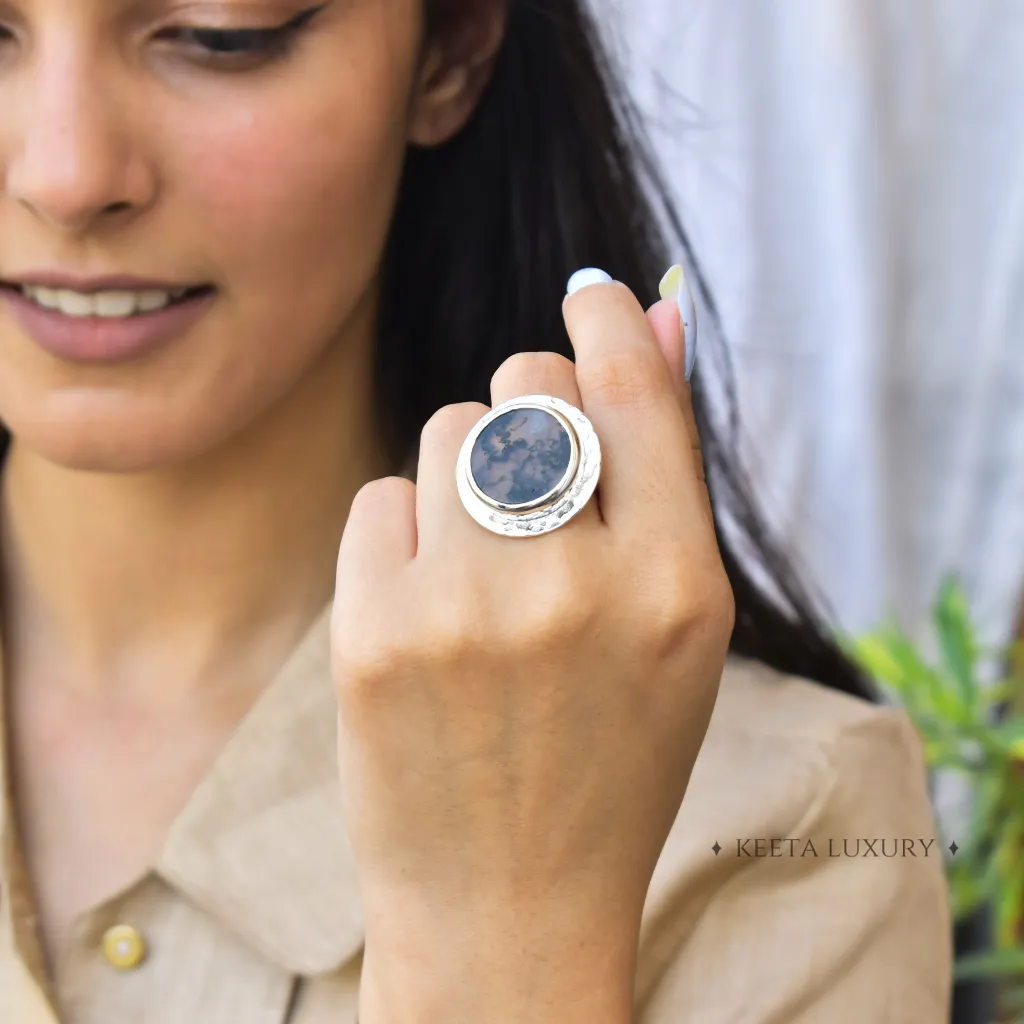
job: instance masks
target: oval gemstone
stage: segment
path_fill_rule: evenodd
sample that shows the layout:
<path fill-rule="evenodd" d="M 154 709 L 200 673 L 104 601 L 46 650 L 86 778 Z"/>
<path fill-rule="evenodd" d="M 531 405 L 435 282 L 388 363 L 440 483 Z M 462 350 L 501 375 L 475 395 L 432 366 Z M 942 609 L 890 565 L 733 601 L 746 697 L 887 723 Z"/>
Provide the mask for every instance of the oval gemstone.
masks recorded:
<path fill-rule="evenodd" d="M 556 417 L 541 409 L 525 408 L 511 410 L 498 417 L 485 427 L 475 442 L 471 455 L 470 466 L 475 482 L 483 493 L 497 502 L 513 505 L 534 501 L 553 490 L 563 478 L 570 464 L 572 452 L 571 440 L 567 431 Z"/>

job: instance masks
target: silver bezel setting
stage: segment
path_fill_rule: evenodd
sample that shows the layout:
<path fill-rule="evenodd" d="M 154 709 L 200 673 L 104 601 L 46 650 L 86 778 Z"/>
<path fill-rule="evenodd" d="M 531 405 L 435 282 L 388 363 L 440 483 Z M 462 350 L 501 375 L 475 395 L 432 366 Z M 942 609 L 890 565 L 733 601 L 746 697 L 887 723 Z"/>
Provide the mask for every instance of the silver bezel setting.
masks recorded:
<path fill-rule="evenodd" d="M 470 431 L 461 448 L 456 468 L 456 481 L 460 497 L 467 510 L 478 523 L 495 534 L 514 537 L 535 536 L 552 531 L 569 522 L 593 496 L 600 475 L 601 463 L 600 443 L 592 424 L 582 411 L 561 399 L 551 395 L 527 395 L 504 402 L 481 417 Z M 510 411 L 529 408 L 537 409 L 554 416 L 566 430 L 570 440 L 571 452 L 569 466 L 559 483 L 547 493 L 528 503 L 508 504 L 497 502 L 482 492 L 472 474 L 471 459 L 473 449 L 482 431 L 494 420 Z"/>

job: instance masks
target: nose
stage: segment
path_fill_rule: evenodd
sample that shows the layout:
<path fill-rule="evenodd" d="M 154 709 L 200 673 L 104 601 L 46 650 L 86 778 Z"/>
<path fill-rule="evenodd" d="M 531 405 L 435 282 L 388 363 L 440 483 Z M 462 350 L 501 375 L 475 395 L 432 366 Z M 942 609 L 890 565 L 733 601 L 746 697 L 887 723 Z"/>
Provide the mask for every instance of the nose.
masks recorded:
<path fill-rule="evenodd" d="M 69 235 L 95 230 L 100 222 L 123 221 L 150 206 L 156 193 L 156 176 L 129 127 L 130 88 L 66 47 L 44 54 L 37 49 L 37 59 L 15 86 L 0 79 L 0 108 L 5 109 L 0 128 L 0 170 L 6 195 L 47 225 Z"/>

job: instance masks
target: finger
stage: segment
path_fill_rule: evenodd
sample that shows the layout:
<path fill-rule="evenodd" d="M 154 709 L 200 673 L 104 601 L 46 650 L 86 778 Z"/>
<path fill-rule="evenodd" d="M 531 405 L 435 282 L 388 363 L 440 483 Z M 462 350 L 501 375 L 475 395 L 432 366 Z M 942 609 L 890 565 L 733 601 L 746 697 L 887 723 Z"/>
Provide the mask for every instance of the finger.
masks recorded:
<path fill-rule="evenodd" d="M 456 481 L 456 468 L 463 443 L 479 419 L 491 410 L 484 403 L 464 402 L 443 407 L 433 414 L 421 431 L 417 472 L 416 516 L 419 553 L 463 550 L 487 537 L 499 538 L 490 534 L 475 521 L 462 504 Z"/>
<path fill-rule="evenodd" d="M 582 399 L 576 379 L 575 367 L 571 360 L 562 355 L 552 352 L 520 352 L 506 359 L 492 376 L 490 388 L 493 407 L 525 394 L 550 394 L 560 398 L 577 408 L 581 408 Z"/>
<path fill-rule="evenodd" d="M 416 484 L 402 477 L 392 476 L 373 480 L 359 489 L 350 506 L 339 548 L 336 569 L 335 603 L 339 607 L 354 607 L 346 603 L 350 600 L 362 601 L 366 598 L 365 587 L 394 578 L 415 556 L 417 545 L 416 516 Z"/>
<path fill-rule="evenodd" d="M 686 424 L 693 469 L 700 480 L 705 481 L 704 464 L 699 435 L 693 407 L 690 385 L 685 379 L 685 345 L 679 306 L 675 298 L 661 300 L 648 309 L 647 316 L 671 373 Z"/>
<path fill-rule="evenodd" d="M 518 353 L 506 359 L 492 377 L 491 384 L 492 407 L 525 395 L 544 394 L 555 396 L 582 411 L 582 400 L 576 379 L 575 365 L 562 354 L 544 351 Z M 516 475 L 521 476 L 520 497 L 525 501 L 557 486 L 560 479 L 558 471 L 568 469 L 568 451 L 563 449 L 565 434 L 556 428 L 551 418 L 542 414 L 528 417 L 525 409 L 514 422 L 502 424 L 505 428 L 512 427 L 510 439 L 513 444 L 525 439 L 538 458 L 527 458 L 525 463 L 513 468 L 509 481 L 514 485 Z M 574 516 L 574 521 L 602 521 L 596 496 Z"/>
<path fill-rule="evenodd" d="M 631 536 L 674 535 L 680 531 L 680 519 L 690 510 L 696 514 L 695 521 L 705 522 L 702 491 L 693 471 L 679 457 L 680 451 L 689 448 L 688 430 L 673 379 L 650 322 L 632 292 L 620 282 L 593 283 L 564 298 L 563 314 L 576 357 L 576 374 L 586 414 L 592 421 L 602 445 L 603 457 L 599 487 L 602 516 L 609 526 Z M 688 530 L 696 544 L 707 540 Z"/>

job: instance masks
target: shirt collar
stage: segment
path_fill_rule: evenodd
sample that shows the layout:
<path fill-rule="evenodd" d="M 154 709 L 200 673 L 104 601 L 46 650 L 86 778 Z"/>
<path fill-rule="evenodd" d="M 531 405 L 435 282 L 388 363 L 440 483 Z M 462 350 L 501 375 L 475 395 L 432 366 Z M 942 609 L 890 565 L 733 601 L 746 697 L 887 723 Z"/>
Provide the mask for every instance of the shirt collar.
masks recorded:
<path fill-rule="evenodd" d="M 159 876 L 244 942 L 293 974 L 312 975 L 334 970 L 362 949 L 364 930 L 357 874 L 342 812 L 337 755 L 337 708 L 330 668 L 330 617 L 332 602 L 327 603 L 273 679 L 246 714 L 171 826 L 154 869 Z M 20 861 L 8 847 L 16 841 L 5 743 L 0 742 L 0 858 L 10 871 Z M 0 741 L 4 740 L 3 651 L 0 641 Z M 32 942 L 22 942 L 24 956 L 32 953 Z M 37 977 L 42 977 L 41 961 L 36 967 Z"/>
<path fill-rule="evenodd" d="M 330 669 L 330 602 L 320 613 L 269 686 L 256 701 L 171 826 L 155 869 L 165 880 L 257 950 L 293 973 L 309 975 L 333 970 L 360 950 L 365 935 L 356 868 L 343 817 L 337 755 L 337 706 Z"/>

